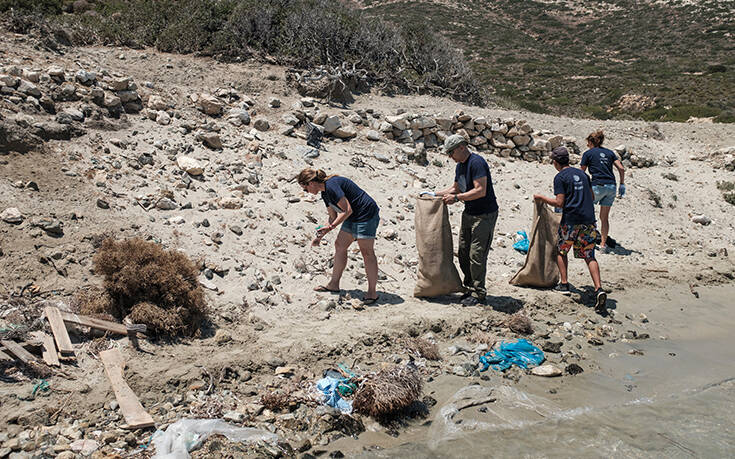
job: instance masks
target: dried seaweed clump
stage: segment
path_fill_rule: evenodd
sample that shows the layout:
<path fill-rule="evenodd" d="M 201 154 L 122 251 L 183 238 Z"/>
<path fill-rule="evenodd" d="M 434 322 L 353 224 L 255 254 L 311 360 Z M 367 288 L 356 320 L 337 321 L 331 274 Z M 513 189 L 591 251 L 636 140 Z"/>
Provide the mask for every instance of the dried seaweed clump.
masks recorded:
<path fill-rule="evenodd" d="M 410 338 L 405 341 L 405 346 L 409 351 L 419 355 L 419 356 L 429 360 L 441 360 L 441 357 L 438 346 L 434 343 L 422 338 Z"/>
<path fill-rule="evenodd" d="M 118 242 L 111 239 L 105 240 L 94 258 L 94 266 L 97 273 L 104 276 L 104 288 L 114 304 L 113 313 L 119 321 L 126 315 L 130 315 L 131 321 L 148 325 L 148 334 L 160 336 L 196 335 L 207 311 L 203 292 L 198 282 L 196 265 L 183 253 L 173 250 L 165 250 L 158 244 L 135 238 Z"/>
<path fill-rule="evenodd" d="M 529 318 L 525 315 L 519 312 L 512 315 L 507 321 L 507 325 L 513 332 L 521 334 L 526 335 L 533 333 L 532 323 Z"/>
<path fill-rule="evenodd" d="M 280 412 L 289 405 L 290 399 L 289 394 L 285 393 L 275 392 L 271 392 L 261 396 L 261 404 L 266 408 L 274 412 Z"/>
<path fill-rule="evenodd" d="M 353 408 L 356 412 L 369 415 L 375 418 L 380 418 L 404 409 L 419 399 L 422 391 L 422 381 L 415 368 L 407 366 L 397 366 L 392 368 L 383 370 L 365 377 L 353 400 Z"/>
<path fill-rule="evenodd" d="M 72 301 L 72 309 L 83 315 L 95 317 L 105 320 L 114 320 L 119 316 L 124 316 L 124 313 L 117 306 L 108 292 L 98 287 L 94 287 L 87 290 L 83 290 L 76 293 Z"/>

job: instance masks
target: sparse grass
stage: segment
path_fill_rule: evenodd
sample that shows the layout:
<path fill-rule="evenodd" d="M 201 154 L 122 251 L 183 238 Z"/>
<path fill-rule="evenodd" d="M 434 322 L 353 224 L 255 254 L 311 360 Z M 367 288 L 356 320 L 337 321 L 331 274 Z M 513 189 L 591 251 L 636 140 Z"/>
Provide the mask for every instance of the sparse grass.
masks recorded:
<path fill-rule="evenodd" d="M 533 329 L 532 324 L 529 318 L 525 314 L 518 312 L 510 316 L 506 323 L 510 330 L 516 333 L 526 335 L 533 333 Z"/>
<path fill-rule="evenodd" d="M 735 192 L 726 192 L 728 193 L 723 193 L 723 197 L 726 202 L 730 204 L 735 206 Z"/>
<path fill-rule="evenodd" d="M 438 346 L 434 343 L 432 343 L 425 339 L 421 338 L 410 338 L 405 340 L 405 347 L 411 352 L 429 360 L 435 360 L 433 361 L 441 360 L 441 357 Z"/>
<path fill-rule="evenodd" d="M 731 191 L 735 190 L 735 182 L 725 181 L 718 181 L 716 184 L 718 190 L 725 192 Z"/>

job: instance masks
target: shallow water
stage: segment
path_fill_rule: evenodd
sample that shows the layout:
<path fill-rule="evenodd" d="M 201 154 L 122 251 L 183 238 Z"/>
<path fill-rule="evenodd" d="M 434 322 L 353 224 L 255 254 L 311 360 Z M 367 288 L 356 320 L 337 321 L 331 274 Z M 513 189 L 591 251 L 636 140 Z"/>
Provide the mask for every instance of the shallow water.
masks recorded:
<path fill-rule="evenodd" d="M 448 396 L 433 409 L 430 425 L 418 428 L 409 435 L 411 442 L 385 449 L 371 448 L 359 457 L 626 457 L 735 457 L 735 317 L 732 298 L 735 298 L 735 286 L 705 289 L 698 300 L 683 290 L 662 298 L 622 297 L 618 302 L 619 313 L 641 312 L 641 302 L 646 301 L 646 313 L 651 320 L 651 339 L 630 343 L 618 342 L 595 351 L 590 360 L 596 361 L 600 367 L 564 381 L 531 377 L 523 378 L 518 385 L 453 387 Z M 462 405 L 472 401 L 481 401 L 491 396 L 495 401 L 461 409 Z M 644 355 L 628 355 L 627 350 L 634 347 L 643 351 Z M 669 339 L 658 339 L 659 332 Z"/>

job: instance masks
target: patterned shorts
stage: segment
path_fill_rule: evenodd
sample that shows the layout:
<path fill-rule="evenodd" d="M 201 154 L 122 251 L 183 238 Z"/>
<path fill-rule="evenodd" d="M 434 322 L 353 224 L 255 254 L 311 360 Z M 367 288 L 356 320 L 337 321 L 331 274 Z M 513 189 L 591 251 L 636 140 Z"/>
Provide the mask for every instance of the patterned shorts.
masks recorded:
<path fill-rule="evenodd" d="M 595 246 L 600 237 L 595 224 L 579 224 L 577 225 L 563 224 L 559 226 L 559 239 L 557 247 L 560 254 L 565 256 L 573 247 L 575 258 L 582 258 L 586 260 L 595 260 Z"/>

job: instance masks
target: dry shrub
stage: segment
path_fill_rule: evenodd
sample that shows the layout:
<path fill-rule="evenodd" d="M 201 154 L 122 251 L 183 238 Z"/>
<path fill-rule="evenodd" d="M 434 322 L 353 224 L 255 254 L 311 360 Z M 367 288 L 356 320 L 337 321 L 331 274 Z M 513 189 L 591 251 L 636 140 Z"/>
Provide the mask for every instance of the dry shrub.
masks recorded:
<path fill-rule="evenodd" d="M 519 312 L 512 315 L 507 321 L 507 325 L 513 332 L 526 335 L 533 333 L 532 323 L 529 318 L 525 315 Z"/>
<path fill-rule="evenodd" d="M 483 344 L 487 345 L 490 350 L 493 347 L 497 341 L 494 335 L 489 333 L 477 330 L 475 330 L 467 336 L 468 341 L 477 344 Z"/>
<path fill-rule="evenodd" d="M 270 392 L 272 393 L 265 394 L 261 396 L 261 404 L 266 408 L 274 412 L 280 412 L 289 405 L 290 397 L 288 393 Z"/>
<path fill-rule="evenodd" d="M 110 239 L 105 240 L 94 258 L 95 272 L 104 276 L 104 288 L 114 305 L 114 314 L 119 321 L 129 314 L 133 322 L 148 325 L 148 334 L 160 336 L 193 335 L 198 331 L 200 325 L 206 314 L 206 306 L 203 292 L 197 280 L 198 272 L 194 263 L 183 253 L 173 250 L 165 250 L 158 244 L 136 238 L 118 242 Z M 103 307 L 105 303 L 101 300 L 92 304 L 96 307 Z"/>
<path fill-rule="evenodd" d="M 80 314 L 99 318 L 105 320 L 115 320 L 116 317 L 125 315 L 119 309 L 109 294 L 105 291 L 99 288 L 93 287 L 91 289 L 77 292 L 72 301 L 72 309 L 78 311 Z"/>
<path fill-rule="evenodd" d="M 354 411 L 378 418 L 403 410 L 419 399 L 422 391 L 422 382 L 418 373 L 415 369 L 407 366 L 400 367 L 396 366 L 365 377 L 363 382 L 355 394 L 353 405 Z"/>
<path fill-rule="evenodd" d="M 405 346 L 409 351 L 429 360 L 441 360 L 441 357 L 438 346 L 434 343 L 422 338 L 410 338 L 405 340 Z"/>

